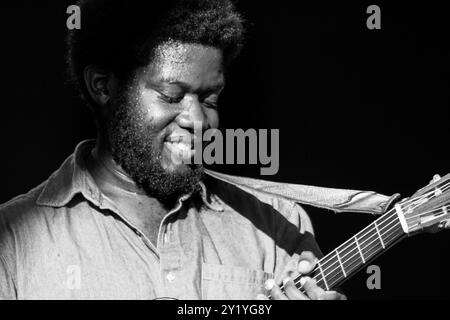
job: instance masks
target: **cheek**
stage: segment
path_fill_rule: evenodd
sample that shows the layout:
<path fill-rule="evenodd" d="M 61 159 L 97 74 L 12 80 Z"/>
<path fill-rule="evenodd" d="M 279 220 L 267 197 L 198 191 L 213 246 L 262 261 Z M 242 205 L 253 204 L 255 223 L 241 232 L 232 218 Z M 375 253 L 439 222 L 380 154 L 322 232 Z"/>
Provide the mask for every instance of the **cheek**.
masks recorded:
<path fill-rule="evenodd" d="M 210 128 L 218 128 L 219 126 L 219 115 L 217 110 L 209 108 L 205 112 L 206 117 Z"/>

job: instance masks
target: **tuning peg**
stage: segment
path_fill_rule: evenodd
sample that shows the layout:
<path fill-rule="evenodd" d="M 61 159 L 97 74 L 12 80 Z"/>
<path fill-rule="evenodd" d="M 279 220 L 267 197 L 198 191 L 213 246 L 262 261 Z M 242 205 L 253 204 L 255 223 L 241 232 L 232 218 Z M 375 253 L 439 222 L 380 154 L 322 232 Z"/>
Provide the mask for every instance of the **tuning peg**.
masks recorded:
<path fill-rule="evenodd" d="M 438 227 L 441 229 L 450 229 L 450 219 L 446 220 L 445 220 L 439 223 Z"/>
<path fill-rule="evenodd" d="M 430 181 L 430 185 L 431 184 L 438 182 L 441 178 L 442 177 L 438 174 L 436 174 L 432 177 L 434 178 Z M 440 189 L 436 188 L 435 191 L 435 196 L 439 196 L 442 192 Z"/>
<path fill-rule="evenodd" d="M 436 174 L 433 176 L 433 180 L 430 182 L 433 183 L 439 181 L 441 178 L 442 177 L 438 174 Z"/>

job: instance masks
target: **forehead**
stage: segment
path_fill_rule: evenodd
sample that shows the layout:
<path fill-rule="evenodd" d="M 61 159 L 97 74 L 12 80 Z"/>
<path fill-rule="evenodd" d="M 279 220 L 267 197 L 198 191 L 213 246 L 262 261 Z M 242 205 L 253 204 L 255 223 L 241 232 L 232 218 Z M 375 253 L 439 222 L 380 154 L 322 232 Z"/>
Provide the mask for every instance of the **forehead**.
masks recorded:
<path fill-rule="evenodd" d="M 224 80 L 222 54 L 221 50 L 215 48 L 197 44 L 189 44 L 177 42 L 167 42 L 157 47 L 154 54 L 152 61 L 146 70 L 146 75 L 150 80 L 160 82 L 174 82 L 185 83 L 194 88 L 199 88 L 223 85 Z"/>

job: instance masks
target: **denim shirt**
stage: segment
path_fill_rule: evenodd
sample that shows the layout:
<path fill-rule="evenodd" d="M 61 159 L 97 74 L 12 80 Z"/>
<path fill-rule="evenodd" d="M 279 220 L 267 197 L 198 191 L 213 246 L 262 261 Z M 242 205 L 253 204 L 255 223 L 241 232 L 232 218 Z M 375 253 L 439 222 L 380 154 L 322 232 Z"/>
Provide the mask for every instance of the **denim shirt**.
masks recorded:
<path fill-rule="evenodd" d="M 182 197 L 175 208 L 164 217 L 159 229 L 158 241 L 155 245 L 117 209 L 116 205 L 102 194 L 86 167 L 85 156 L 94 147 L 94 141 L 85 141 L 78 146 L 75 151 L 49 179 L 34 189 L 0 206 L 0 299 L 153 299 L 165 297 L 181 299 L 254 299 L 258 293 L 264 293 L 264 281 L 272 277 L 281 282 L 289 261 L 305 250 L 312 251 L 318 258 L 322 255 L 315 239 L 310 219 L 298 203 L 308 203 L 337 211 L 383 212 L 393 198 L 369 192 L 334 190 L 321 188 L 292 185 L 280 189 L 280 184 L 229 176 L 210 171 L 202 183 L 202 193 Z"/>

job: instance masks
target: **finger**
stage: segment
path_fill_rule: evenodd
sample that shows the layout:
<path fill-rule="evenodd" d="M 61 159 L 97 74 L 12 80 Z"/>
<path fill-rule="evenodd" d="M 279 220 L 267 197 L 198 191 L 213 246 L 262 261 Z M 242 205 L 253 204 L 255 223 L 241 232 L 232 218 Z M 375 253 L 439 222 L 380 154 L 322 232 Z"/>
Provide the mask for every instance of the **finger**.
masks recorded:
<path fill-rule="evenodd" d="M 319 296 L 323 295 L 325 292 L 323 289 L 318 286 L 315 280 L 310 278 L 311 277 L 303 277 L 299 280 L 302 286 L 305 290 L 309 298 L 313 300 L 317 300 Z"/>
<path fill-rule="evenodd" d="M 262 294 L 259 294 L 256 296 L 256 300 L 269 300 L 269 299 L 266 295 Z"/>
<path fill-rule="evenodd" d="M 274 280 L 272 279 L 270 279 L 266 281 L 265 285 L 265 289 L 269 291 L 272 299 L 275 300 L 288 300 L 288 299 L 284 293 L 283 295 L 283 293 L 279 287 L 279 286 L 276 285 Z"/>
<path fill-rule="evenodd" d="M 323 294 L 318 297 L 318 300 L 347 300 L 346 296 L 335 291 L 325 291 Z"/>
<path fill-rule="evenodd" d="M 298 273 L 297 268 L 298 270 L 298 262 L 299 256 L 293 258 L 287 263 L 283 273 L 283 277 L 286 278 L 294 278 Z"/>
<path fill-rule="evenodd" d="M 308 251 L 304 251 L 300 256 L 298 264 L 297 271 L 301 274 L 307 274 L 311 272 L 314 268 L 317 263 L 318 259 L 317 258 L 312 252 Z"/>
<path fill-rule="evenodd" d="M 445 220 L 440 223 L 439 226 L 440 229 L 450 229 L 450 219 L 446 220 Z"/>
<path fill-rule="evenodd" d="M 271 291 L 271 296 L 273 300 L 288 300 L 287 296 L 283 293 L 279 287 L 280 286 L 275 285 Z"/>
<path fill-rule="evenodd" d="M 288 278 L 283 281 L 284 285 L 284 289 L 287 297 L 291 300 L 309 300 L 309 298 L 305 295 L 297 288 L 292 280 L 293 279 Z"/>

